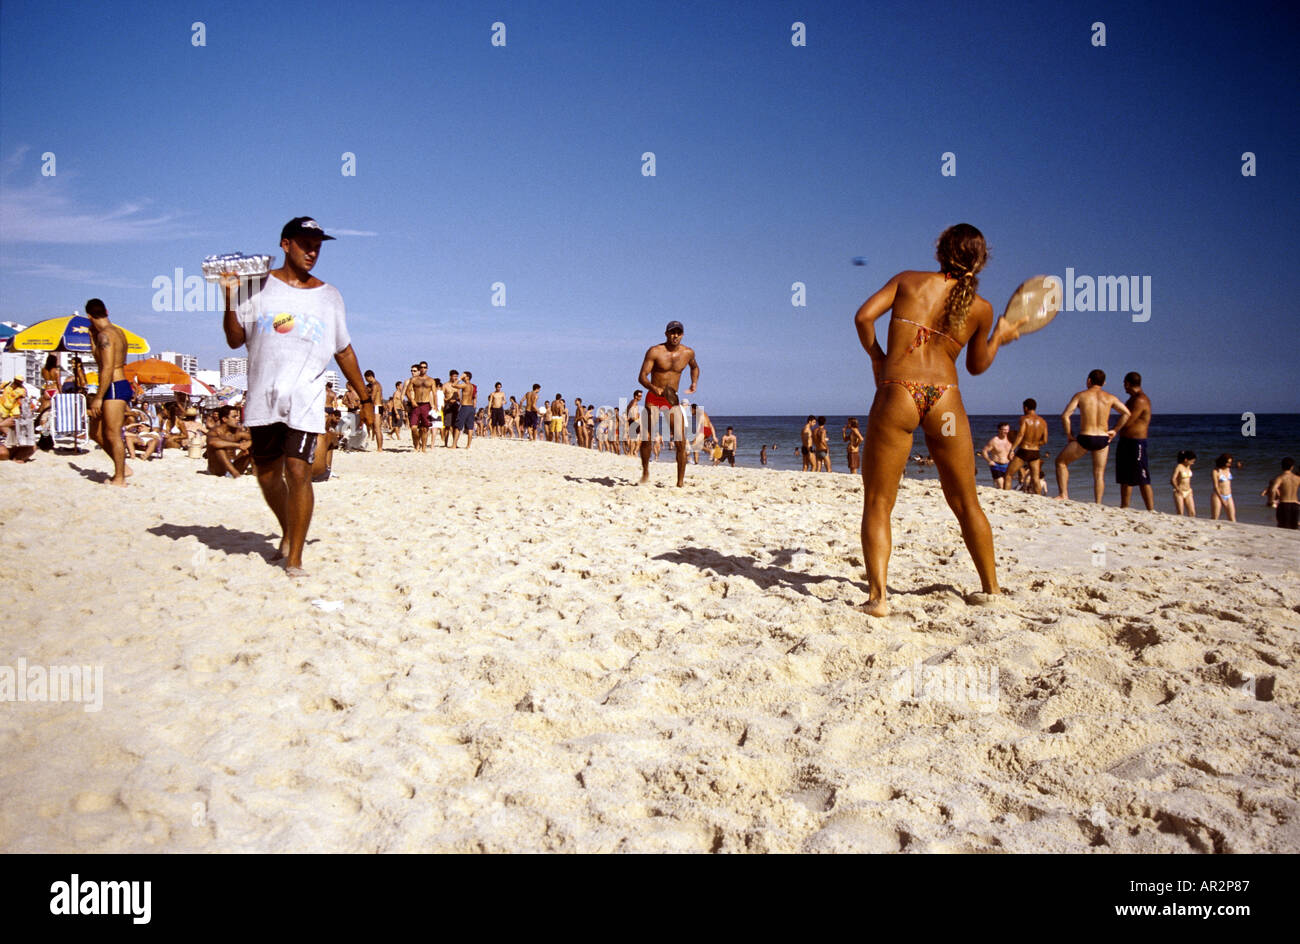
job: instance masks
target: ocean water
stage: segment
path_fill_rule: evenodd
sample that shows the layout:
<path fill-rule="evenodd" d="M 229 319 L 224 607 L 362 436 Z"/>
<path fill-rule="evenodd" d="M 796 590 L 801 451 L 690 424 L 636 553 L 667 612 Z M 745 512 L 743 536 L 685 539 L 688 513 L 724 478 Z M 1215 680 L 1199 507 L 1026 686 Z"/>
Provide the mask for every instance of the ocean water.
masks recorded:
<path fill-rule="evenodd" d="M 1170 480 L 1179 450 L 1189 449 L 1198 453 L 1192 482 L 1198 518 L 1210 518 L 1211 475 L 1216 456 L 1227 452 L 1245 465 L 1233 471 L 1232 488 L 1239 522 L 1274 526 L 1274 514 L 1259 494 L 1280 470 L 1280 459 L 1290 456 L 1300 462 L 1300 414 L 1257 414 L 1252 436 L 1240 414 L 1156 414 L 1149 433 L 1149 462 L 1157 512 L 1174 512 Z M 760 448 L 768 444 L 766 469 L 801 470 L 800 431 L 808 414 L 789 416 L 722 416 L 711 416 L 720 435 L 730 424 L 738 437 L 737 466 L 760 468 Z M 1018 415 L 973 415 L 969 418 L 975 451 L 996 435 L 998 422 L 1011 422 L 1013 434 Z M 1065 441 L 1058 416 L 1047 416 L 1050 434 L 1043 470 L 1052 496 L 1056 494 L 1054 459 Z M 833 473 L 847 473 L 846 448 L 840 434 L 849 417 L 827 415 Z M 1070 488 L 1073 499 L 1092 501 L 1091 461 L 1085 456 L 1070 465 Z M 1119 507 L 1119 486 L 1114 483 L 1115 450 L 1112 446 L 1107 468 L 1105 504 Z M 934 467 L 909 463 L 906 474 L 911 479 L 938 480 Z M 992 485 L 985 461 L 976 457 L 979 485 Z M 920 429 L 915 433 L 912 454 L 929 455 Z M 1133 503 L 1141 509 L 1141 495 L 1134 489 Z M 859 426 L 865 431 L 866 415 L 859 415 Z"/>

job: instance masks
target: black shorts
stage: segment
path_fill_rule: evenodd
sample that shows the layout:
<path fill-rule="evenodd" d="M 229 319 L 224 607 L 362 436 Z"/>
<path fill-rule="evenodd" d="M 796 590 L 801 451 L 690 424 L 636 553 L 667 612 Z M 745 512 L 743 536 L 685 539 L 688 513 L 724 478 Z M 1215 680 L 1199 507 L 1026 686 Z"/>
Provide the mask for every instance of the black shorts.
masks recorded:
<path fill-rule="evenodd" d="M 459 410 L 459 402 L 450 402 L 444 404 L 443 416 L 445 429 L 455 429 Z"/>
<path fill-rule="evenodd" d="M 1148 466 L 1147 449 L 1147 440 L 1119 437 L 1117 447 L 1115 477 L 1116 484 L 1124 486 L 1149 486 L 1151 482 Z"/>
<path fill-rule="evenodd" d="M 314 462 L 319 434 L 292 429 L 282 422 L 268 425 L 249 427 L 252 440 L 251 453 L 256 464 L 260 467 L 274 462 L 285 456 L 303 461 L 310 465 Z"/>
<path fill-rule="evenodd" d="M 501 428 L 505 426 L 505 413 L 503 407 L 493 407 L 491 410 L 491 425 L 495 428 Z"/>
<path fill-rule="evenodd" d="M 1300 529 L 1300 503 L 1294 502 L 1279 502 L 1276 509 L 1275 516 L 1278 527 L 1289 529 Z"/>

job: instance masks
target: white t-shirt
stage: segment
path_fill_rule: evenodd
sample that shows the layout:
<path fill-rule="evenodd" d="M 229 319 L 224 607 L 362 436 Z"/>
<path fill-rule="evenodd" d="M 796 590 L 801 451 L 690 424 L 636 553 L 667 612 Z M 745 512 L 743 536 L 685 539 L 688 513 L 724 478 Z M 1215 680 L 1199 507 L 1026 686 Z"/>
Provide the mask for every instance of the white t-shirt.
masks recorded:
<path fill-rule="evenodd" d="M 293 288 L 273 275 L 268 275 L 261 289 L 238 307 L 237 314 L 245 329 L 248 354 L 248 387 L 244 410 L 244 421 L 249 427 L 283 423 L 298 431 L 324 433 L 325 372 L 336 354 L 351 345 L 341 294 L 328 283 L 311 289 Z"/>

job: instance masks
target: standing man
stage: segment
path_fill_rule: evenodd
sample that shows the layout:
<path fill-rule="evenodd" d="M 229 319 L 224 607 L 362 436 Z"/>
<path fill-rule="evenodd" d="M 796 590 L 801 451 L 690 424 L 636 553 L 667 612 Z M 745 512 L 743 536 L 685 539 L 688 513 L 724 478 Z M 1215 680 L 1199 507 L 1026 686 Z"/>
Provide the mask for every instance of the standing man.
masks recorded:
<path fill-rule="evenodd" d="M 98 367 L 98 388 L 89 406 L 89 434 L 113 459 L 115 476 L 106 484 L 126 486 L 126 476 L 133 474 L 126 466 L 122 428 L 127 409 L 134 392 L 124 370 L 127 342 L 122 330 L 111 323 L 104 303 L 98 297 L 86 301 L 85 310 L 90 319 L 93 351 Z M 80 359 L 76 359 L 77 383 L 84 383 L 84 372 L 81 368 Z"/>
<path fill-rule="evenodd" d="M 1088 452 L 1092 453 L 1095 502 L 1102 503 L 1105 485 L 1104 474 L 1110 443 L 1131 416 L 1130 410 L 1114 396 L 1104 391 L 1105 373 L 1098 368 L 1088 374 L 1086 390 L 1074 394 L 1061 416 L 1067 444 L 1057 458 L 1056 467 L 1058 498 L 1068 500 L 1068 465 Z M 1080 413 L 1081 432 L 1076 439 L 1071 430 L 1071 415 L 1077 408 Z M 1115 429 L 1107 429 L 1111 409 L 1123 414 Z"/>
<path fill-rule="evenodd" d="M 1121 491 L 1121 508 L 1129 508 L 1132 488 L 1138 486 L 1148 512 L 1154 510 L 1154 493 L 1149 474 L 1147 449 L 1149 424 L 1151 419 L 1151 404 L 1141 385 L 1142 381 L 1139 372 L 1133 371 L 1125 375 L 1124 387 L 1129 396 L 1127 404 L 1132 416 L 1124 423 L 1118 441 L 1117 450 L 1116 481 Z"/>
<path fill-rule="evenodd" d="M 421 362 L 412 367 L 414 374 L 406 386 L 406 395 L 411 405 L 410 421 L 414 451 L 427 451 L 432 425 L 431 411 L 433 407 L 435 384 L 434 379 L 427 376 L 428 362 Z"/>
<path fill-rule="evenodd" d="M 536 441 L 539 416 L 537 401 L 541 385 L 535 383 L 530 391 L 524 395 L 524 419 L 523 423 L 525 434 L 529 440 Z"/>
<path fill-rule="evenodd" d="M 1027 397 L 1022 403 L 1023 414 L 1012 443 L 1013 456 L 1002 487 L 1009 490 L 1018 479 L 1020 469 L 1028 465 L 1032 494 L 1040 495 L 1042 448 L 1047 444 L 1049 433 L 1047 422 L 1036 413 L 1036 399 Z"/>
<path fill-rule="evenodd" d="M 823 471 L 828 472 L 832 471 L 829 447 L 829 437 L 826 425 L 827 419 L 823 416 L 819 416 L 815 419 L 817 424 L 813 432 L 814 471 Z"/>
<path fill-rule="evenodd" d="M 809 415 L 805 424 L 801 431 L 801 445 L 800 449 L 803 461 L 803 471 L 814 470 L 813 451 L 813 442 L 816 419 L 814 415 Z"/>
<path fill-rule="evenodd" d="M 489 396 L 488 406 L 490 410 L 492 434 L 494 438 L 501 438 L 504 434 L 506 425 L 505 406 L 505 395 L 503 391 L 501 382 L 495 382 L 494 390 Z"/>
<path fill-rule="evenodd" d="M 1275 519 L 1279 528 L 1290 529 L 1300 529 L 1300 478 L 1294 471 L 1294 460 L 1289 457 L 1281 461 L 1281 473 L 1272 479 L 1262 494 L 1275 509 Z"/>
<path fill-rule="evenodd" d="M 640 436 L 640 451 L 643 473 L 639 485 L 648 482 L 652 437 L 649 430 L 658 428 L 661 410 L 669 410 L 670 434 L 674 442 L 677 464 L 677 486 L 684 486 L 686 463 L 685 420 L 679 403 L 678 388 L 683 370 L 690 367 L 690 386 L 684 393 L 694 394 L 697 387 L 699 370 L 694 351 L 681 343 L 685 328 L 679 321 L 673 320 L 665 328 L 665 342 L 651 347 L 646 353 L 638 377 L 639 383 L 648 390 L 645 415 L 649 426 L 642 429 Z"/>
<path fill-rule="evenodd" d="M 444 447 L 448 447 L 448 441 L 453 431 L 458 433 L 457 422 L 459 415 L 459 403 L 460 389 L 459 370 L 451 369 L 448 375 L 448 380 L 444 387 L 443 427 L 442 438 Z"/>
<path fill-rule="evenodd" d="M 1001 490 L 1007 487 L 1009 465 L 1014 448 L 1014 444 L 1010 438 L 1010 423 L 1003 422 L 998 424 L 997 435 L 988 442 L 979 455 L 988 463 L 994 487 Z"/>
<path fill-rule="evenodd" d="M 452 448 L 458 448 L 457 442 L 462 431 L 466 436 L 466 448 L 468 449 L 473 438 L 474 424 L 477 411 L 476 397 L 477 389 L 476 385 L 472 383 L 472 372 L 465 371 L 458 388 L 460 392 L 452 440 Z"/>
<path fill-rule="evenodd" d="M 725 434 L 721 441 L 722 452 L 722 461 L 728 462 L 731 467 L 735 467 L 735 453 L 738 446 L 738 439 L 734 434 L 733 427 L 728 426 Z"/>
<path fill-rule="evenodd" d="M 248 389 L 245 402 L 245 422 L 249 426 L 258 482 L 265 499 L 282 528 L 282 540 L 273 560 L 284 560 L 285 571 L 292 577 L 304 576 L 302 556 L 314 506 L 311 472 L 320 434 L 325 432 L 325 370 L 333 358 L 353 391 L 367 390 L 348 334 L 343 301 L 338 290 L 312 275 L 323 241 L 331 239 L 313 218 L 297 216 L 282 227 L 280 246 L 285 255 L 283 265 L 255 283 L 248 283 L 248 297 L 239 298 L 241 281 L 234 273 L 221 277 L 226 303 L 223 326 L 228 345 L 233 349 L 248 345 Z M 368 392 L 360 400 L 362 420 L 373 423 L 373 406 Z"/>
<path fill-rule="evenodd" d="M 363 374 L 372 405 L 372 416 L 368 423 L 371 432 L 377 443 L 377 451 L 383 451 L 383 430 L 376 411 L 383 402 L 382 387 L 372 370 L 368 370 Z"/>

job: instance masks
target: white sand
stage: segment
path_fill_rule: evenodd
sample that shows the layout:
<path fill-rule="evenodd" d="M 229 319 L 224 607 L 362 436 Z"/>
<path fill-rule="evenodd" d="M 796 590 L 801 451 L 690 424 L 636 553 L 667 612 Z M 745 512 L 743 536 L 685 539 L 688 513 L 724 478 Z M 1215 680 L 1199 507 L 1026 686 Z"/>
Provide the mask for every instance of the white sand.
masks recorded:
<path fill-rule="evenodd" d="M 999 578 L 1014 594 L 1007 603 L 971 608 L 960 597 L 979 584 L 937 485 L 905 483 L 895 515 L 891 617 L 875 622 L 851 608 L 866 599 L 858 532 L 862 486 L 851 476 L 690 467 L 686 490 L 671 488 L 671 463 L 656 463 L 653 487 L 635 488 L 636 462 L 557 446 L 476 441 L 471 452 L 338 454 L 339 478 L 319 487 L 303 582 L 265 563 L 275 526 L 253 480 L 215 480 L 179 454 L 142 467 L 124 494 L 95 483 L 109 464 L 101 453 L 3 467 L 6 620 L 0 664 L 103 666 L 103 710 L 68 702 L 0 703 L 0 851 L 953 851 L 1300 852 L 1300 731 L 1295 663 L 1300 655 L 1300 534 L 979 490 L 997 535 Z M 328 613 L 311 600 L 342 602 Z"/>

